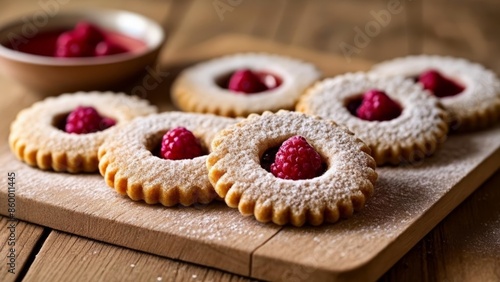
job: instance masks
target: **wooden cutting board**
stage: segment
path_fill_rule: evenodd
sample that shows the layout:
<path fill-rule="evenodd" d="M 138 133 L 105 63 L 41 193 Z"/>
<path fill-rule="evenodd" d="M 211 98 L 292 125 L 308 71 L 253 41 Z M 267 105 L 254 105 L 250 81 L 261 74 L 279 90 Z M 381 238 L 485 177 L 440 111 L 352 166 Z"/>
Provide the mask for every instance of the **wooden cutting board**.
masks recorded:
<path fill-rule="evenodd" d="M 120 196 L 107 186 L 100 175 L 92 174 L 75 175 L 42 171 L 30 167 L 16 160 L 7 147 L 8 127 L 19 110 L 42 98 L 0 75 L 0 85 L 4 98 L 0 105 L 3 118 L 0 122 L 0 162 L 3 176 L 0 180 L 2 187 L 7 187 L 7 172 L 16 172 L 16 218 L 78 235 L 159 255 L 208 266 L 259 279 L 295 281 L 308 280 L 375 280 L 389 268 L 454 208 L 500 167 L 500 126 L 475 133 L 451 136 L 436 155 L 422 162 L 400 167 L 378 168 L 379 178 L 374 197 L 368 201 L 366 208 L 352 218 L 332 225 L 298 228 L 257 223 L 253 218 L 242 217 L 237 210 L 228 208 L 221 202 L 203 206 L 166 208 L 158 205 L 152 206 Z M 172 109 L 168 96 L 168 90 L 177 72 L 186 66 L 204 59 L 239 51 L 263 51 L 289 55 L 313 62 L 328 76 L 348 71 L 369 69 L 370 62 L 352 60 L 350 64 L 343 58 L 235 35 L 228 35 L 216 38 L 180 53 L 164 52 L 162 56 L 158 88 L 147 93 L 147 98 L 164 110 Z M 0 214 L 7 215 L 7 189 L 0 189 Z M 118 88 L 129 92 L 140 85 L 140 80 Z"/>

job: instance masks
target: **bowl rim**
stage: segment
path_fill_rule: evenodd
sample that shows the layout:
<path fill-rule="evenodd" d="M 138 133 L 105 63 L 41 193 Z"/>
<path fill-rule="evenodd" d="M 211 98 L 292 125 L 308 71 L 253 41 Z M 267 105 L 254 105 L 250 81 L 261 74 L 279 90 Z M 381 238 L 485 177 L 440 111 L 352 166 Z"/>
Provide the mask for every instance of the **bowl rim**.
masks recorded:
<path fill-rule="evenodd" d="M 144 56 L 161 48 L 165 41 L 165 31 L 157 22 L 148 17 L 141 14 L 125 10 L 113 9 L 106 9 L 84 8 L 76 10 L 74 9 L 62 10 L 49 19 L 53 21 L 61 17 L 78 16 L 85 16 L 90 14 L 109 15 L 111 14 L 116 15 L 122 14 L 131 16 L 139 19 L 155 29 L 160 37 L 151 45 L 146 44 L 146 48 L 138 52 L 129 52 L 118 54 L 99 57 L 86 57 L 64 58 L 60 58 L 49 56 L 43 56 L 17 51 L 7 47 L 0 43 L 0 56 L 9 59 L 30 64 L 52 66 L 85 66 L 111 64 L 135 59 Z M 26 23 L 22 20 L 27 16 L 25 15 L 5 23 L 0 28 L 0 33 L 2 33 Z M 43 27 L 39 30 L 43 30 Z"/>

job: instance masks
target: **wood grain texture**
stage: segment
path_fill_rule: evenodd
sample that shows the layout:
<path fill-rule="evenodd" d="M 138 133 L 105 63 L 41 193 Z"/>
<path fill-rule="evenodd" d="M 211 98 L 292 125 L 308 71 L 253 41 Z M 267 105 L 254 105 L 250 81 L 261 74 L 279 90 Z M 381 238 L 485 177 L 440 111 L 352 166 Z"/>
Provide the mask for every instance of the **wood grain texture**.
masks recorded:
<path fill-rule="evenodd" d="M 31 20 L 36 13 L 44 13 L 49 16 L 57 13 L 61 11 L 70 10 L 85 9 L 97 7 L 105 9 L 122 9 L 146 15 L 154 20 L 160 22 L 167 17 L 171 10 L 174 1 L 170 0 L 166 1 L 160 1 L 156 0 L 152 1 L 139 1 L 131 0 L 109 1 L 90 0 L 80 1 L 53 1 L 47 0 L 43 1 L 35 0 L 26 0 L 17 2 L 1 1 L 2 9 L 0 12 L 0 23 L 2 23 L 23 17 L 27 20 Z M 189 1 L 181 1 L 185 2 Z"/>
<path fill-rule="evenodd" d="M 408 34 L 406 30 L 407 13 L 414 8 L 412 2 L 398 1 L 398 8 L 389 10 L 388 6 L 391 1 L 324 1 L 307 1 L 307 4 L 299 15 L 296 25 L 296 30 L 293 30 L 291 44 L 327 51 L 339 55 L 347 54 L 340 44 L 348 44 L 357 51 L 352 54 L 352 58 L 358 58 L 367 59 L 374 58 L 381 60 L 404 55 L 408 53 Z"/>
<path fill-rule="evenodd" d="M 118 194 L 107 186 L 100 175 L 73 175 L 40 171 L 15 161 L 11 154 L 0 158 L 1 165 L 9 164 L 18 176 L 18 191 L 16 197 L 18 209 L 17 217 L 24 220 L 53 228 L 122 246 L 173 258 L 214 267 L 243 275 L 248 275 L 251 256 L 251 252 L 275 234 L 281 228 L 270 225 L 262 225 L 249 218 L 242 218 L 236 210 L 230 209 L 220 202 L 206 206 L 178 207 L 169 209 L 159 205 L 151 206 L 143 203 L 135 202 Z M 5 193 L 0 193 L 2 200 L 0 214 L 5 210 Z M 0 183 L 5 184 L 3 178 Z"/>
<path fill-rule="evenodd" d="M 392 268 L 379 281 L 498 281 L 500 281 L 500 208 L 498 204 L 500 200 L 500 170 L 491 178 L 458 207 L 430 233 L 413 248 Z"/>
<path fill-rule="evenodd" d="M 30 267 L 26 264 L 38 241 L 42 236 L 44 229 L 44 227 L 20 221 L 11 221 L 9 217 L 0 216 L 0 254 L 2 258 L 0 266 L 0 281 L 8 282 L 11 281 L 17 281 L 20 277 L 20 275 L 25 267 Z M 11 262 L 7 257 L 11 253 L 10 248 L 14 249 L 15 258 L 13 273 L 9 272 L 10 266 L 6 264 Z M 15 224 L 16 226 L 14 230 L 15 237 L 11 237 L 11 231 L 9 230 L 13 226 L 10 224 Z M 9 245 L 9 242 L 14 243 L 14 245 Z M 6 200 L 2 196 L 2 201 Z"/>
<path fill-rule="evenodd" d="M 402 167 L 381 169 L 376 195 L 364 211 L 353 218 L 338 224 L 316 228 L 296 229 L 258 223 L 251 218 L 242 218 L 237 211 L 226 207 L 222 203 L 188 208 L 167 208 L 134 202 L 118 195 L 105 185 L 101 177 L 96 175 L 73 175 L 44 172 L 15 161 L 11 153 L 0 156 L 0 164 L 7 164 L 20 175 L 19 186 L 24 188 L 18 193 L 19 217 L 28 221 L 35 222 L 60 230 L 155 254 L 214 267 L 232 272 L 264 279 L 325 279 L 364 278 L 372 280 L 381 275 L 434 226 L 440 220 L 498 168 L 500 140 L 500 126 L 490 130 L 474 134 L 454 136 L 443 145 L 443 149 L 434 157 L 421 164 L 409 164 Z M 178 66 L 184 58 L 188 62 L 209 58 L 232 51 L 241 51 L 246 48 L 272 52 L 279 50 L 281 54 L 294 54 L 318 64 L 327 76 L 338 72 L 337 65 L 323 63 L 334 61 L 337 57 L 303 50 L 237 36 L 226 36 L 188 50 L 173 61 L 162 57 L 162 67 L 166 72 L 171 67 Z M 157 99 L 159 106 L 163 108 L 169 99 Z"/>
<path fill-rule="evenodd" d="M 173 60 L 183 48 L 198 46 L 202 40 L 230 32 L 266 38 L 291 45 L 304 46 L 327 53 L 340 55 L 338 46 L 327 43 L 333 38 L 352 39 L 354 26 L 366 24 L 370 9 L 388 1 L 338 1 L 330 5 L 358 7 L 325 10 L 320 17 L 310 12 L 319 10 L 308 6 L 315 2 L 324 7 L 324 1 L 302 1 L 288 0 L 266 1 L 266 9 L 248 8 L 258 20 L 253 20 L 251 25 L 238 23 L 240 15 L 245 12 L 248 5 L 261 5 L 253 0 L 246 0 L 235 10 L 227 14 L 223 24 L 216 18 L 200 21 L 199 13 L 206 13 L 210 16 L 216 16 L 213 9 L 197 9 L 198 13 L 185 13 L 191 5 L 211 6 L 201 2 L 212 2 L 201 0 L 164 1 L 158 0 L 136 1 L 129 0 L 91 1 L 69 0 L 72 9 L 88 6 L 129 9 L 148 15 L 164 23 L 169 34 L 169 43 L 165 48 Z M 414 8 L 405 10 L 406 20 L 393 21 L 388 33 L 375 38 L 361 55 L 369 60 L 378 61 L 396 56 L 406 49 L 412 54 L 424 52 L 465 57 L 482 63 L 499 73 L 500 67 L 497 52 L 500 41 L 496 31 L 500 28 L 498 19 L 499 13 L 497 0 L 431 1 L 411 1 Z M 476 193 L 466 201 L 466 212 L 460 207 L 418 244 L 383 277 L 382 281 L 405 281 L 409 280 L 428 281 L 442 280 L 457 281 L 498 281 L 496 256 L 500 256 L 497 243 L 493 239 L 500 229 L 497 209 L 498 195 L 491 185 L 481 188 L 489 187 L 481 197 L 476 197 Z M 3 95 L 0 110 L 3 120 L 12 120 L 16 113 L 15 109 L 27 106 L 41 97 L 26 91 L 18 84 L 1 82 L 4 78 L 0 76 L 1 91 L 11 95 Z M 39 10 L 38 0 L 21 1 L 2 1 L 0 12 L 0 23 Z M 169 87 L 166 81 L 146 97 L 154 102 L 164 104 Z M 198 59 L 189 60 L 189 55 L 177 61 L 178 70 Z M 0 136 L 3 143 L 6 139 L 8 124 L 1 122 Z M 322 27 L 321 21 L 335 23 L 334 32 L 324 31 L 329 27 Z M 334 63 L 342 69 L 346 63 L 344 59 Z M 170 69 L 174 77 L 173 66 L 162 64 L 162 69 Z M 0 156 L 7 150 L 5 146 L 0 146 Z M 401 33 L 406 24 L 407 37 Z M 135 85 L 122 88 L 130 91 Z M 345 16 L 342 20 L 328 19 Z M 459 227 L 451 228 L 454 221 Z M 184 24 L 190 28 L 178 28 Z M 386 39 L 394 44 L 385 44 Z M 71 265 L 80 268 L 80 263 Z M 204 54 L 203 48 L 196 49 Z M 104 276 L 107 269 L 101 269 Z M 499 187 L 498 181 L 493 187 Z M 163 110 L 171 108 L 163 106 Z M 336 28 L 343 25 L 344 29 Z"/>
<path fill-rule="evenodd" d="M 334 225 L 317 228 L 285 228 L 253 253 L 252 277 L 273 280 L 286 280 L 290 279 L 322 281 L 336 280 L 343 281 L 375 279 L 387 270 L 455 207 L 496 171 L 500 163 L 500 126 L 487 132 L 457 136 L 452 136 L 435 156 L 421 163 L 408 165 L 397 168 L 378 168 L 379 177 L 374 198 L 368 202 L 367 207 L 353 218 Z M 483 141 L 488 142 L 487 148 L 496 148 L 481 157 L 479 152 Z"/>
<path fill-rule="evenodd" d="M 435 1 L 427 0 L 423 2 L 423 22 L 422 29 L 424 34 L 423 39 L 423 46 L 420 52 L 433 54 L 446 55 L 466 58 L 482 64 L 498 73 L 500 72 L 500 60 L 497 55 L 500 48 L 500 39 L 497 35 L 500 28 L 499 13 L 499 3 L 492 1 L 481 1 L 481 3 L 470 1 L 457 1 L 452 4 L 448 1 L 444 0 Z"/>
<path fill-rule="evenodd" d="M 213 270 L 203 267 L 166 259 L 156 256 L 87 239 L 53 230 L 48 237 L 25 277 L 24 282 L 37 281 L 144 281 L 227 281 L 239 282 L 248 281 L 248 279 L 231 274 Z"/>

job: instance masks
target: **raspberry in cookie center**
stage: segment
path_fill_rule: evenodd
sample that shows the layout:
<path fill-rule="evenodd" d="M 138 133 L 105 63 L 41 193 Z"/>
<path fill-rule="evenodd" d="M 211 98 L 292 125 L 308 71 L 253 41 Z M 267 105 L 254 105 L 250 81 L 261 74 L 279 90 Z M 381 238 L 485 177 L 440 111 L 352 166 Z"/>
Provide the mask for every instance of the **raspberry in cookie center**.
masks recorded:
<path fill-rule="evenodd" d="M 466 88 L 461 85 L 455 81 L 443 75 L 435 69 L 430 69 L 420 74 L 418 78 L 418 82 L 420 82 L 426 90 L 430 90 L 435 96 L 440 98 L 445 97 L 454 96 L 461 93 Z"/>
<path fill-rule="evenodd" d="M 307 141 L 304 137 L 296 135 L 283 142 L 280 147 L 274 147 L 267 150 L 263 155 L 261 159 L 261 166 L 278 178 L 295 180 L 306 179 L 310 179 L 319 176 L 324 172 L 325 168 L 320 155 Z"/>
<path fill-rule="evenodd" d="M 227 89 L 228 89 L 236 93 L 250 94 L 262 92 L 276 88 L 280 86 L 282 81 L 279 77 L 275 75 L 265 71 L 255 71 L 248 69 L 242 69 L 236 71 L 232 73 L 226 85 Z"/>
<path fill-rule="evenodd" d="M 400 115 L 402 111 L 402 107 L 395 101 L 388 96 L 384 91 L 373 89 L 366 92 L 360 97 L 354 98 L 347 102 L 346 106 L 350 113 L 359 118 L 364 120 L 373 121 L 387 121 L 396 118 Z"/>
<path fill-rule="evenodd" d="M 75 109 L 67 116 L 65 120 L 64 131 L 68 133 L 81 134 L 93 133 L 104 130 L 116 124 L 115 120 L 111 118 L 102 116 L 99 114 L 95 108 L 88 106 L 80 106 Z"/>
<path fill-rule="evenodd" d="M 192 159 L 204 155 L 203 149 L 200 142 L 192 132 L 187 129 L 183 127 L 177 127 L 170 130 L 163 136 L 161 144 L 160 156 L 165 159 L 173 160 Z"/>

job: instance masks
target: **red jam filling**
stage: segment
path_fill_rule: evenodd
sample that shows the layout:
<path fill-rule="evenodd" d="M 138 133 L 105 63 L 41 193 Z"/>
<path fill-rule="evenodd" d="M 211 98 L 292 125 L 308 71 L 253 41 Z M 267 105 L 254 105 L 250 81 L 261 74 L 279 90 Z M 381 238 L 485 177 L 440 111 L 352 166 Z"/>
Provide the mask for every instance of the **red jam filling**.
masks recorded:
<path fill-rule="evenodd" d="M 56 30 L 38 33 L 33 37 L 28 40 L 11 42 L 5 47 L 22 52 L 36 55 L 56 57 L 91 57 L 104 56 L 129 52 L 140 52 L 146 48 L 146 44 L 140 40 L 115 32 L 102 29 L 95 25 L 85 22 L 79 22 L 74 29 L 68 30 Z"/>

